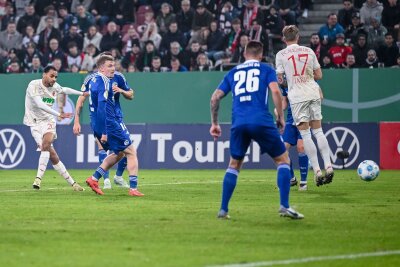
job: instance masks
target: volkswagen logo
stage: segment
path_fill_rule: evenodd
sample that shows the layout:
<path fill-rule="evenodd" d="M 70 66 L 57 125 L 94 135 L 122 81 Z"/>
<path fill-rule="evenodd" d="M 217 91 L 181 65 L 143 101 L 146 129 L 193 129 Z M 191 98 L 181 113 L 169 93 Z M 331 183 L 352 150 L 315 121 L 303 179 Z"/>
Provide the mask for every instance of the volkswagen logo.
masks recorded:
<path fill-rule="evenodd" d="M 0 168 L 9 169 L 13 168 L 19 164 L 23 160 L 25 153 L 26 148 L 24 140 L 21 134 L 13 129 L 2 129 L 0 132 Z"/>
<path fill-rule="evenodd" d="M 358 139 L 355 133 L 349 129 L 345 127 L 335 127 L 330 129 L 326 132 L 326 136 L 329 142 L 330 146 L 330 155 L 332 162 L 333 167 L 339 169 L 343 169 L 342 160 L 337 158 L 337 152 L 344 150 L 349 151 L 349 158 L 345 159 L 344 166 L 347 167 L 351 166 L 357 159 L 359 155 L 360 149 L 360 144 Z"/>

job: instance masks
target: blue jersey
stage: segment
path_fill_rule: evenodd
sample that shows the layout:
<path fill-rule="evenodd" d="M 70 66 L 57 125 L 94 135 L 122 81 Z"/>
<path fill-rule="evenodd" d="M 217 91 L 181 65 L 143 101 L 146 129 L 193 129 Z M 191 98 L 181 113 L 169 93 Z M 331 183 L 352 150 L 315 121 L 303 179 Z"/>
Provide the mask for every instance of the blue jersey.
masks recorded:
<path fill-rule="evenodd" d="M 227 73 L 218 87 L 221 90 L 227 95 L 232 90 L 232 128 L 237 126 L 246 124 L 263 125 L 274 125 L 273 118 L 268 109 L 268 90 L 270 82 L 277 82 L 276 74 L 275 70 L 266 64 L 255 60 L 249 60 L 235 67 Z"/>
<path fill-rule="evenodd" d="M 286 97 L 288 102 L 287 105 L 287 113 L 286 124 L 292 124 L 290 125 L 294 124 L 294 122 L 291 109 L 289 101 L 287 97 L 288 95 L 288 88 L 281 88 L 282 92 L 282 95 Z"/>

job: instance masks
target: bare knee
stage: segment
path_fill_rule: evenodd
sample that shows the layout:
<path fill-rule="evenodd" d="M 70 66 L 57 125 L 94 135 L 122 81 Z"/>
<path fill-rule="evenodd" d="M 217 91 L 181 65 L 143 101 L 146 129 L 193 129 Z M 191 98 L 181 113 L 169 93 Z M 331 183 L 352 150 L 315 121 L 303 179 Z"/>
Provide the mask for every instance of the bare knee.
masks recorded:
<path fill-rule="evenodd" d="M 276 165 L 285 164 L 289 164 L 290 162 L 289 157 L 287 151 L 285 152 L 281 155 L 277 157 L 274 158 L 274 163 L 275 161 Z"/>
<path fill-rule="evenodd" d="M 231 158 L 229 164 L 229 168 L 231 168 L 236 170 L 240 170 L 243 163 L 243 159 L 239 160 Z"/>

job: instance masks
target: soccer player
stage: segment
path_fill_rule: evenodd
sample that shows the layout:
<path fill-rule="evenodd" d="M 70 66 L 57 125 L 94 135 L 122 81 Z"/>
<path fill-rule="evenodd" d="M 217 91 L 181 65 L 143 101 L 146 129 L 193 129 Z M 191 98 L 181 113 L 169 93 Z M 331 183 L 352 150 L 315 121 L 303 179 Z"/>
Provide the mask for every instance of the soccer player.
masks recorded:
<path fill-rule="evenodd" d="M 65 94 L 86 95 L 89 93 L 85 93 L 66 87 L 62 87 L 56 82 L 58 75 L 56 68 L 53 66 L 48 66 L 44 68 L 42 79 L 34 80 L 30 82 L 26 91 L 25 104 L 25 113 L 23 123 L 30 127 L 32 135 L 36 142 L 39 150 L 41 152 L 38 167 L 37 174 L 33 184 L 33 189 L 40 189 L 42 178 L 46 170 L 49 158 L 55 170 L 72 186 L 74 191 L 82 191 L 85 189 L 75 182 L 66 169 L 64 165 L 60 160 L 58 155 L 53 146 L 53 141 L 57 138 L 56 129 L 56 117 L 65 118 L 71 118 L 73 113 L 61 113 L 56 111 L 51 108 L 58 94 L 64 93 Z"/>
<path fill-rule="evenodd" d="M 242 165 L 247 150 L 252 140 L 256 141 L 259 145 L 261 149 L 261 153 L 268 153 L 277 165 L 277 183 L 279 188 L 280 198 L 280 207 L 279 212 L 281 216 L 286 216 L 295 219 L 301 219 L 305 217 L 293 209 L 289 205 L 290 179 L 290 173 L 289 158 L 285 146 L 273 120 L 272 116 L 268 110 L 268 96 L 269 90 L 272 94 L 272 98 L 278 112 L 277 122 L 280 127 L 284 127 L 285 124 L 283 115 L 281 95 L 277 82 L 275 70 L 263 63 L 260 63 L 263 53 L 263 46 L 260 42 L 254 41 L 250 41 L 245 48 L 244 54 L 246 61 L 229 71 L 212 95 L 210 103 L 211 107 L 211 124 L 210 133 L 216 140 L 221 134 L 221 129 L 218 120 L 218 112 L 221 99 L 231 91 L 233 99 L 232 106 L 232 121 L 230 141 L 230 150 L 231 158 L 223 180 L 222 199 L 221 207 L 217 218 L 229 219 L 228 210 L 228 205 L 237 183 L 237 178 Z"/>
<path fill-rule="evenodd" d="M 129 195 L 134 196 L 144 196 L 137 188 L 138 172 L 138 162 L 136 150 L 130 138 L 130 135 L 122 119 L 122 113 L 120 105 L 115 102 L 116 93 L 120 93 L 120 88 L 111 82 L 115 72 L 115 65 L 114 58 L 110 55 L 102 54 L 97 62 L 98 72 L 89 82 L 91 105 L 96 108 L 97 112 L 92 114 L 92 122 L 96 123 L 94 129 L 96 129 L 95 135 L 100 137 L 100 142 L 104 148 L 111 150 L 113 152 L 107 156 L 91 177 L 87 178 L 86 183 L 94 192 L 100 195 L 104 194 L 98 185 L 98 180 L 114 165 L 125 155 L 127 159 L 127 166 L 130 184 Z"/>
<path fill-rule="evenodd" d="M 282 83 L 284 73 L 288 84 L 288 97 L 292 111 L 294 121 L 303 139 L 305 152 L 310 159 L 314 172 L 316 185 L 319 186 L 330 183 L 332 181 L 334 174 L 329 154 L 330 148 L 321 126 L 322 115 L 321 110 L 321 100 L 322 96 L 320 87 L 315 80 L 322 80 L 322 72 L 316 56 L 312 49 L 298 45 L 299 35 L 299 30 L 295 25 L 284 26 L 283 32 L 284 40 L 288 47 L 278 52 L 276 56 L 276 65 L 279 83 Z M 317 141 L 318 147 L 324 162 L 325 171 L 325 175 L 323 175 L 318 162 L 317 151 L 315 144 L 311 137 L 310 127 L 312 128 L 312 132 Z"/>
<path fill-rule="evenodd" d="M 287 94 L 287 87 L 282 87 L 282 106 L 283 110 L 287 110 L 287 115 L 285 128 L 282 136 L 286 147 L 288 151 L 292 146 L 297 146 L 298 157 L 299 165 L 301 180 L 299 186 L 299 191 L 306 191 L 307 189 L 308 162 L 308 158 L 304 151 L 304 146 L 302 138 L 298 129 L 294 124 L 292 113 L 288 99 Z M 291 186 L 297 186 L 297 180 L 294 174 L 293 165 L 292 167 L 292 160 L 290 163 L 291 171 L 290 169 L 291 175 Z"/>
<path fill-rule="evenodd" d="M 118 118 L 122 120 L 123 116 L 120 106 L 119 98 L 121 94 L 128 100 L 133 100 L 133 90 L 129 86 L 123 74 L 116 71 L 113 78 L 112 77 L 111 83 L 116 85 L 117 91 L 114 97 L 115 103 L 119 108 Z M 96 142 L 98 146 L 99 161 L 100 165 L 107 156 L 107 151 L 102 145 L 99 141 L 102 135 L 96 135 L 98 131 L 94 128 L 95 126 L 95 115 L 92 115 L 97 113 L 97 105 L 93 105 L 93 101 L 89 101 L 89 107 L 91 122 L 91 126 L 93 131 L 96 137 Z M 117 166 L 117 170 L 113 180 L 115 184 L 121 187 L 129 188 L 129 186 L 122 176 L 127 164 L 126 158 L 124 156 L 119 162 Z M 80 115 L 85 101 L 87 97 L 83 96 L 80 96 L 76 103 L 75 119 L 73 129 L 74 134 L 79 135 L 81 131 L 80 119 Z M 97 76 L 97 72 L 89 74 L 85 79 L 81 89 L 82 91 L 89 92 L 89 83 L 93 77 Z M 111 183 L 109 179 L 109 170 L 104 175 L 104 185 L 103 189 L 111 189 Z"/>

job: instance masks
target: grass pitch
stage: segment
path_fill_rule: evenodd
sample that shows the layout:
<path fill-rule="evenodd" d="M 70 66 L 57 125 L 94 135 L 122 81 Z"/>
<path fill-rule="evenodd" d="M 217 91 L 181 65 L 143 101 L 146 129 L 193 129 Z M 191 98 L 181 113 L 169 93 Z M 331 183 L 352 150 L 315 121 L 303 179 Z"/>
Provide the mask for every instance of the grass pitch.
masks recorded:
<path fill-rule="evenodd" d="M 9 171 L 1 170 L 0 175 L 0 265 L 9 267 L 18 266 L 202 266 L 251 263 L 247 266 L 272 266 L 284 264 L 274 261 L 294 259 L 292 263 L 284 265 L 304 267 L 323 266 L 400 266 L 400 254 L 350 259 L 326 259 L 322 261 L 300 262 L 305 258 L 400 250 L 400 171 L 382 171 L 377 180 L 369 183 L 361 181 L 354 170 L 346 171 L 337 171 L 332 184 L 318 188 L 310 180 L 308 192 L 300 192 L 292 187 L 290 203 L 306 216 L 304 220 L 297 221 L 278 217 L 278 192 L 276 186 L 275 171 L 243 170 L 240 175 L 237 187 L 230 205 L 231 220 L 217 220 L 216 215 L 220 204 L 221 182 L 225 170 L 174 171 L 170 170 L 151 171 L 141 170 L 139 180 L 140 190 L 147 195 L 142 198 L 129 197 L 126 189 L 114 187 L 103 196 L 98 196 L 88 189 L 84 192 L 73 192 L 70 186 L 52 170 L 48 171 L 43 179 L 41 191 L 34 191 L 31 187 L 36 171 Z M 71 170 L 71 174 L 82 184 L 91 171 Z M 257 262 L 267 262 L 263 265 L 257 265 Z"/>

